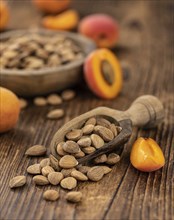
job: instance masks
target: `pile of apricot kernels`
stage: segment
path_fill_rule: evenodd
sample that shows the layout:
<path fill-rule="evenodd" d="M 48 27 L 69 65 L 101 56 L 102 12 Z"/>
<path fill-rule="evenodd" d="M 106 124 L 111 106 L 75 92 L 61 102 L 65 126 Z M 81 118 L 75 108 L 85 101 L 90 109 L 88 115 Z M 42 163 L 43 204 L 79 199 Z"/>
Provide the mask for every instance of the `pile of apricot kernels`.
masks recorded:
<path fill-rule="evenodd" d="M 19 116 L 20 110 L 20 102 L 16 95 L 11 91 L 5 88 L 1 87 L 0 88 L 0 133 L 2 133 L 12 129 L 16 124 Z"/>
<path fill-rule="evenodd" d="M 103 14 L 93 14 L 95 15 L 90 15 L 82 19 L 80 23 L 79 24 L 79 31 L 81 34 L 86 36 L 90 38 L 95 41 L 98 47 L 103 48 L 112 48 L 116 43 L 118 39 L 118 25 L 117 23 L 111 16 Z"/>
<path fill-rule="evenodd" d="M 165 162 L 165 159 L 162 151 L 158 144 L 152 139 L 150 138 L 143 138 L 141 137 L 137 139 L 134 144 L 131 151 L 130 160 L 133 166 L 137 169 L 144 172 L 151 172 L 159 169 L 164 166 Z"/>
<path fill-rule="evenodd" d="M 101 98 L 108 99 L 112 99 L 116 97 L 119 93 L 121 91 L 123 79 L 122 78 L 122 73 L 121 68 L 119 62 L 116 57 L 109 49 L 104 48 L 102 49 L 98 49 L 92 52 L 87 58 L 84 65 L 84 75 L 87 83 L 92 92 L 96 95 Z"/>
<path fill-rule="evenodd" d="M 6 3 L 7 2 L 5 2 L 1 0 L 0 1 L 0 30 L 4 30 L 2 29 L 6 28 L 7 25 L 9 20 L 9 9 Z"/>
<path fill-rule="evenodd" d="M 71 0 L 32 0 L 34 5 L 41 11 L 45 13 L 58 13 L 68 8 L 71 2 Z"/>
<path fill-rule="evenodd" d="M 77 12 L 78 11 L 72 10 L 68 10 L 66 11 L 61 13 L 56 16 L 48 16 L 44 17 L 42 23 L 45 28 L 57 30 L 67 30 L 65 31 L 71 30 L 77 27 L 79 20 L 79 16 Z"/>

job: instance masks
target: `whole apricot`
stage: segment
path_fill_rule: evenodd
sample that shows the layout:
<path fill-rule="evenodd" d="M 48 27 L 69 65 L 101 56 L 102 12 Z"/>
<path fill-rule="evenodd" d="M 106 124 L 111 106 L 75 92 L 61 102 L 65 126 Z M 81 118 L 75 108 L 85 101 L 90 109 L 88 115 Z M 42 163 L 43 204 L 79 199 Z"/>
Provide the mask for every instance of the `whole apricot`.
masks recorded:
<path fill-rule="evenodd" d="M 90 38 L 95 41 L 98 47 L 103 48 L 109 48 L 113 47 L 116 43 L 118 39 L 118 36 L 119 30 L 117 22 L 110 16 L 105 14 L 93 14 L 95 15 L 90 15 L 82 19 L 79 25 L 79 27 L 78 29 L 80 33 Z"/>
<path fill-rule="evenodd" d="M 137 169 L 144 172 L 151 172 L 159 169 L 164 166 L 165 162 L 165 159 L 162 151 L 158 144 L 152 139 L 150 138 L 144 138 L 140 137 L 134 143 L 131 151 L 130 160 L 133 166 Z"/>
<path fill-rule="evenodd" d="M 16 124 L 19 116 L 20 110 L 20 103 L 18 97 L 11 91 L 5 88 L 1 87 L 0 88 L 0 133 L 6 132 L 7 131 L 13 128 Z"/>
<path fill-rule="evenodd" d="M 79 20 L 79 16 L 77 12 L 78 11 L 72 10 L 68 10 L 56 16 L 47 16 L 43 18 L 42 23 L 45 28 L 57 30 L 66 30 L 66 31 L 74 29 L 77 25 Z"/>
<path fill-rule="evenodd" d="M 68 8 L 71 2 L 71 0 L 32 0 L 34 5 L 41 11 L 47 13 L 57 13 L 62 11 Z"/>
<path fill-rule="evenodd" d="M 9 9 L 7 5 L 4 1 L 0 0 L 0 30 L 2 30 L 7 26 L 9 19 Z"/>
<path fill-rule="evenodd" d="M 98 49 L 94 51 L 89 55 L 85 61 L 84 68 L 84 75 L 88 86 L 94 94 L 101 98 L 108 99 L 112 99 L 116 97 L 119 93 L 121 90 L 123 81 L 121 68 L 118 60 L 116 57 L 109 49 L 104 48 L 102 49 Z"/>

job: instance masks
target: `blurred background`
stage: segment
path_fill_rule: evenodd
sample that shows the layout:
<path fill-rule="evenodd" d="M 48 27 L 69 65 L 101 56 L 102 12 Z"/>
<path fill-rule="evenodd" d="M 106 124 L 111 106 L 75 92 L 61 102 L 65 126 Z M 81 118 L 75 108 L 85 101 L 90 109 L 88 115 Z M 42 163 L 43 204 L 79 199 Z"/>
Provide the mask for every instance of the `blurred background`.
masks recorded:
<path fill-rule="evenodd" d="M 172 47 L 173 43 L 172 18 L 173 2 L 171 1 L 119 1 L 107 0 L 109 1 L 101 0 L 94 1 L 86 0 L 81 1 L 79 0 L 72 0 L 66 9 L 74 9 L 81 16 L 79 21 L 87 15 L 102 13 L 110 15 L 114 19 L 115 19 L 118 25 L 118 39 L 115 45 L 111 48 L 119 60 L 123 68 L 125 82 L 123 85 L 122 93 L 131 96 L 135 96 L 134 92 L 136 86 L 136 95 L 145 93 L 157 94 L 170 89 L 170 85 L 168 83 L 171 72 Z M 5 30 L 29 28 L 30 29 L 41 27 L 43 28 L 43 17 L 46 15 L 50 15 L 50 13 L 43 13 L 38 6 L 29 0 L 11 0 L 6 2 L 8 3 L 10 10 L 10 18 Z M 72 31 L 76 33 L 78 24 L 76 24 Z M 164 69 L 164 59 L 167 64 L 167 68 Z M 155 78 L 155 76 L 160 74 L 160 77 Z M 138 82 L 135 86 L 134 82 Z M 53 14 L 56 15 L 61 12 Z M 159 69 L 159 63 L 161 67 Z"/>

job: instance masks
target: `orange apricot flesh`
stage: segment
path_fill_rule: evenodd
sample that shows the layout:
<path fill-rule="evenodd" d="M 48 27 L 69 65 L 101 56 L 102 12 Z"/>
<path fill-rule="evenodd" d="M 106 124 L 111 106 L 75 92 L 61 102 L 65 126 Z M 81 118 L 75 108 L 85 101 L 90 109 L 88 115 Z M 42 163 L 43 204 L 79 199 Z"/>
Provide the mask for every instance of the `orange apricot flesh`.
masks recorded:
<path fill-rule="evenodd" d="M 56 16 L 47 16 L 43 18 L 42 23 L 45 28 L 56 30 L 66 30 L 66 31 L 74 29 L 77 25 L 79 20 L 79 16 L 77 12 L 78 11 L 72 10 L 68 10 Z"/>
<path fill-rule="evenodd" d="M 18 97 L 11 91 L 5 88 L 1 87 L 0 88 L 0 133 L 6 132 L 7 131 L 13 128 L 16 124 L 18 120 L 20 111 L 20 103 Z"/>
<path fill-rule="evenodd" d="M 121 68 L 119 62 L 115 56 L 110 50 L 103 48 L 104 49 L 100 49 L 96 50 L 89 55 L 86 60 L 84 66 L 84 75 L 87 83 L 92 92 L 99 97 L 106 99 L 112 99 L 116 97 L 119 93 L 121 91 L 123 79 L 122 81 L 122 73 Z"/>
<path fill-rule="evenodd" d="M 155 171 L 159 169 L 164 166 L 165 162 L 165 159 L 162 151 L 158 144 L 153 140 L 154 139 L 148 138 L 146 139 L 141 137 L 137 139 L 134 144 L 131 151 L 130 160 L 133 166 L 137 169 L 144 172 L 150 172 Z"/>
<path fill-rule="evenodd" d="M 9 19 L 9 12 L 10 14 L 9 9 L 7 5 L 6 2 L 5 2 L 1 0 L 0 1 L 0 30 L 2 30 L 7 26 Z"/>

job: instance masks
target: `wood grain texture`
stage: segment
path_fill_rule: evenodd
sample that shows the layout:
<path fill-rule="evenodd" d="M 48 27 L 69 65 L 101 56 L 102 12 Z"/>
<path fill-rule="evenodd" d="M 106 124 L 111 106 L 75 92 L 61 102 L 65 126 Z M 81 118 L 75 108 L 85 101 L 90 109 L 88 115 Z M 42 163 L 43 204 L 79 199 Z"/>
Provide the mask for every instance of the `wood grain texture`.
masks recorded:
<path fill-rule="evenodd" d="M 20 96 L 30 97 L 37 96 L 45 95 L 58 90 L 60 91 L 69 87 L 76 84 L 80 81 L 81 77 L 81 72 L 84 61 L 87 55 L 93 51 L 96 48 L 95 43 L 80 35 L 75 34 L 70 32 L 64 32 L 66 33 L 60 31 L 58 34 L 60 35 L 62 34 L 66 37 L 76 42 L 85 54 L 83 58 L 75 61 L 65 66 L 61 66 L 57 67 L 38 70 L 10 70 L 6 69 L 1 71 L 1 84 L 2 86 L 11 90 L 16 94 Z M 35 30 L 14 30 L 10 32 L 2 34 L 0 40 L 4 41 L 3 40 L 8 38 L 14 36 L 28 35 L 32 33 L 37 33 L 42 36 L 45 35 L 51 37 L 55 36 L 55 31 L 50 31 L 42 29 L 40 31 L 33 29 Z"/>
<path fill-rule="evenodd" d="M 87 89 L 84 84 L 76 88 L 78 95 L 74 101 L 64 103 L 63 106 L 66 112 L 66 117 L 59 121 L 46 120 L 46 113 L 54 107 L 35 107 L 31 104 L 26 110 L 22 112 L 18 125 L 15 129 L 5 134 L 0 134 L 0 219 L 6 220 L 13 219 L 25 219 L 29 220 L 34 219 L 43 219 L 47 220 L 56 219 L 68 220 L 75 219 L 79 220 L 118 219 L 146 219 L 154 220 L 159 219 L 172 220 L 174 216 L 174 127 L 174 76 L 173 67 L 174 31 L 173 27 L 174 11 L 174 5 L 172 1 L 103 1 L 99 0 L 90 2 L 85 0 L 81 1 L 77 0 L 72 5 L 79 10 L 82 15 L 98 12 L 106 12 L 116 17 L 120 24 L 121 32 L 120 41 L 117 47 L 114 51 L 121 61 L 125 61 L 128 65 L 129 76 L 125 83 L 121 94 L 117 99 L 110 101 L 104 101 L 96 98 Z M 163 102 L 165 110 L 165 119 L 163 123 L 155 129 L 145 130 L 134 128 L 132 136 L 121 154 L 122 158 L 118 165 L 114 167 L 112 172 L 103 178 L 100 182 L 94 183 L 80 183 L 77 188 L 83 193 L 84 199 L 79 205 L 67 204 L 65 200 L 66 192 L 60 188 L 60 199 L 56 202 L 47 202 L 42 199 L 43 193 L 45 189 L 51 188 L 50 186 L 42 187 L 35 187 L 32 181 L 31 176 L 27 176 L 27 184 L 24 188 L 12 190 L 8 187 L 9 180 L 13 177 L 20 174 L 26 174 L 26 168 L 30 165 L 41 160 L 27 158 L 24 154 L 27 148 L 35 144 L 42 144 L 48 147 L 48 152 L 50 143 L 54 134 L 58 128 L 71 119 L 76 116 L 101 105 L 121 110 L 126 110 L 134 99 L 143 94 L 151 94 L 155 95 Z M 150 137 L 156 140 L 163 150 L 166 160 L 166 164 L 162 169 L 152 173 L 145 173 L 135 170 L 131 165 L 129 159 L 130 151 L 132 144 L 138 136 Z M 34 10 L 29 2 L 25 1 L 9 1 L 12 5 L 12 14 L 11 28 L 30 27 L 39 22 L 39 14 Z"/>

